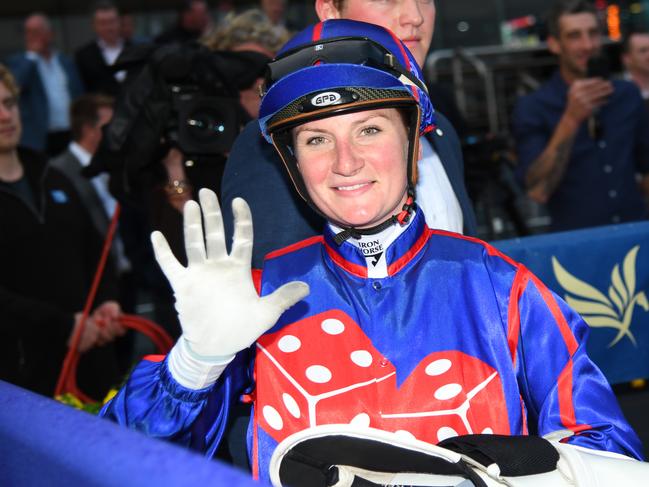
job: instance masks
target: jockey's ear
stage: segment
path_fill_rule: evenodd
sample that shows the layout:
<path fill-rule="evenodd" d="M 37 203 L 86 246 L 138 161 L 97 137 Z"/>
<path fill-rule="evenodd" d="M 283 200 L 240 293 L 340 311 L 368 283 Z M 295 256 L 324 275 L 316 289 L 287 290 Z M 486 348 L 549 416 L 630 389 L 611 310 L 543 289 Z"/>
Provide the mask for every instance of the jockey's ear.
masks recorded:
<path fill-rule="evenodd" d="M 323 21 L 331 19 L 338 19 L 343 17 L 340 11 L 335 5 L 333 0 L 315 0 L 315 9 L 319 19 Z"/>

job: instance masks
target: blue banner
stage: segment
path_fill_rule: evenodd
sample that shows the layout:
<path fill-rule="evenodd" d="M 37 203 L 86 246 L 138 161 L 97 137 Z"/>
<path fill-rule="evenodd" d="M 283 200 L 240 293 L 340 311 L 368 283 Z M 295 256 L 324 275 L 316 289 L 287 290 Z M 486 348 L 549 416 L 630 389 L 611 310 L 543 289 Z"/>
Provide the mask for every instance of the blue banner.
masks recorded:
<path fill-rule="evenodd" d="M 492 242 L 494 246 L 530 269 L 548 286 L 584 317 L 591 329 L 587 347 L 589 355 L 602 370 L 611 383 L 625 382 L 639 378 L 649 378 L 649 222 L 641 222 Z"/>

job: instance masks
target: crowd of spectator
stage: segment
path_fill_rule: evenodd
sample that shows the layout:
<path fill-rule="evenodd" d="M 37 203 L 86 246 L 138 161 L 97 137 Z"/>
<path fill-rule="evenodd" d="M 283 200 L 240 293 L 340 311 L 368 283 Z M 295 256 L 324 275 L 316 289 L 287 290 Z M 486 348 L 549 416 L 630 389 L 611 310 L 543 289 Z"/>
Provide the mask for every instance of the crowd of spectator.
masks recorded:
<path fill-rule="evenodd" d="M 222 196 L 224 209 L 239 195 L 252 207 L 255 235 L 253 264 L 259 268 L 266 253 L 320 232 L 323 220 L 296 197 L 272 147 L 260 138 L 257 119 L 266 64 L 299 27 L 288 18 L 286 0 L 260 0 L 259 7 L 237 13 L 232 2 L 222 1 L 214 12 L 206 0 L 185 0 L 180 3 L 174 24 L 152 39 L 137 33 L 132 12 L 121 12 L 110 0 L 94 3 L 90 16 L 95 37 L 70 56 L 58 51 L 51 22 L 45 13 L 34 12 L 24 20 L 24 50 L 6 58 L 0 70 L 0 256 L 3 270 L 0 277 L 2 356 L 0 378 L 51 396 L 69 338 L 79 324 L 80 313 L 96 267 L 111 216 L 120 201 L 124 210 L 100 292 L 78 347 L 85 357 L 83 386 L 98 398 L 127 370 L 134 344 L 118 321 L 122 312 L 135 312 L 138 301 L 153 300 L 153 317 L 175 337 L 179 333 L 171 293 L 152 258 L 148 236 L 153 229 L 162 229 L 183 262 L 181 209 L 200 187 L 210 187 Z M 586 0 L 560 0 L 549 21 L 548 48 L 558 57 L 558 71 L 539 90 L 520 99 L 514 111 L 512 132 L 516 143 L 519 181 L 529 197 L 548 206 L 554 229 L 560 230 L 646 219 L 649 190 L 649 32 L 630 32 L 623 41 L 624 79 L 610 80 L 589 76 L 588 60 L 602 51 L 602 32 L 597 15 Z M 105 171 L 88 179 L 83 172 L 98 152 L 108 123 L 132 76 L 128 69 L 114 69 L 117 60 L 135 46 L 200 42 L 211 50 L 237 53 L 236 61 L 247 67 L 237 79 L 239 135 L 231 150 L 205 160 L 187 155 L 171 143 L 161 144 L 152 184 L 138 186 L 140 206 L 116 187 Z M 417 195 L 430 226 L 476 236 L 476 220 L 465 187 L 460 144 L 455 129 L 463 136 L 466 126 L 450 95 L 434 84 L 428 85 L 437 110 L 437 129 L 423 138 Z M 421 10 L 431 3 L 422 2 L 418 15 L 395 15 L 391 27 L 409 46 L 418 62 L 423 63 L 430 46 L 435 15 Z M 355 1 L 315 0 L 315 11 L 320 19 L 355 14 Z M 231 214 L 224 212 L 226 231 L 231 232 Z M 408 29 L 422 34 L 408 39 Z M 381 24 L 391 20 L 382 14 Z"/>
<path fill-rule="evenodd" d="M 8 56 L 0 68 L 0 249 L 3 271 L 0 278 L 0 306 L 3 316 L 1 329 L 3 356 L 0 366 L 0 378 L 47 395 L 52 395 L 70 339 L 81 322 L 82 312 L 99 259 L 110 221 L 118 202 L 109 189 L 109 173 L 103 172 L 88 179 L 83 172 L 99 149 L 106 126 L 113 116 L 116 100 L 123 95 L 128 71 L 112 69 L 119 57 L 133 46 L 146 44 L 148 39 L 135 33 L 132 13 L 121 13 L 113 2 L 101 0 L 93 4 L 90 14 L 94 36 L 70 57 L 56 49 L 52 24 L 46 13 L 35 12 L 24 20 L 24 51 Z M 166 208 L 163 212 L 133 206 L 130 201 L 121 201 L 122 215 L 92 312 L 86 321 L 78 346 L 83 358 L 79 365 L 78 379 L 81 390 L 98 399 L 119 382 L 133 362 L 133 337 L 127 334 L 119 319 L 124 312 L 135 313 L 137 302 L 154 300 L 153 316 L 173 335 L 177 335 L 173 305 L 167 286 L 154 267 L 147 236 L 166 217 L 168 230 L 181 236 L 179 211 L 186 199 L 194 197 L 193 187 L 217 186 L 221 181 L 192 181 L 192 171 L 185 172 L 185 157 L 175 148 L 160 157 L 161 181 L 158 203 Z M 264 67 L 290 35 L 281 24 L 283 2 L 265 2 L 273 12 L 274 23 L 258 8 L 237 15 L 233 11 L 217 27 L 205 0 L 181 1 L 175 24 L 152 40 L 159 45 L 202 41 L 213 50 L 244 51 L 244 61 L 255 68 L 237 84 L 242 110 L 250 118 L 257 117 L 258 93 Z M 225 155 L 219 156 L 214 166 L 224 166 Z"/>

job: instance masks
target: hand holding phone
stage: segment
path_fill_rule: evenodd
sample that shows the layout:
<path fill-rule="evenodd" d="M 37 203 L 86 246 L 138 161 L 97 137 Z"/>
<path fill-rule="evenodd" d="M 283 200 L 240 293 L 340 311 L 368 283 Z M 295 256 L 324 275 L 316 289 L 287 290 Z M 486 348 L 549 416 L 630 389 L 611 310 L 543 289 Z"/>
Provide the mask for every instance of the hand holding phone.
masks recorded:
<path fill-rule="evenodd" d="M 607 81 L 610 77 L 610 65 L 607 57 L 602 54 L 598 54 L 600 55 L 593 56 L 588 59 L 587 68 L 586 78 L 601 78 Z"/>

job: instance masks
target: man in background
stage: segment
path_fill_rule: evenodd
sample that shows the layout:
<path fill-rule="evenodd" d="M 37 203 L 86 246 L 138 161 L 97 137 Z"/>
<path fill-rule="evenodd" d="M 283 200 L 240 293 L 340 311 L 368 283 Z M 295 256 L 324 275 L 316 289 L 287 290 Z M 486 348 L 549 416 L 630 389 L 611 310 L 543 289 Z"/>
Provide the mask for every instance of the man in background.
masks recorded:
<path fill-rule="evenodd" d="M 103 236 L 107 234 L 110 219 L 115 211 L 117 202 L 110 193 L 108 188 L 109 176 L 105 172 L 90 179 L 82 176 L 82 169 L 88 166 L 102 139 L 102 128 L 112 119 L 114 100 L 108 96 L 97 94 L 86 94 L 76 99 L 72 104 L 70 111 L 72 126 L 72 141 L 64 152 L 51 162 L 51 166 L 64 173 L 73 184 L 86 209 L 89 213 L 93 224 L 99 235 Z M 130 271 L 130 264 L 124 253 L 122 242 L 118 235 L 113 243 L 113 255 L 119 274 Z"/>
<path fill-rule="evenodd" d="M 239 92 L 239 100 L 241 105 L 250 118 L 246 121 L 257 118 L 261 101 L 259 94 L 264 78 L 267 63 L 271 61 L 277 52 L 290 37 L 288 31 L 282 27 L 275 26 L 259 9 L 249 9 L 237 15 L 229 14 L 219 26 L 204 42 L 210 49 L 221 51 L 230 51 L 239 53 L 239 58 L 235 57 L 231 59 L 231 63 L 237 62 L 243 65 L 238 70 L 241 74 L 236 77 L 236 87 Z"/>
<path fill-rule="evenodd" d="M 156 37 L 155 42 L 159 44 L 174 43 L 181 43 L 199 39 L 212 27 L 212 20 L 206 0 L 183 0 L 178 10 L 177 21 L 175 26 Z"/>
<path fill-rule="evenodd" d="M 260 9 L 265 15 L 273 26 L 278 29 L 278 33 L 281 33 L 282 28 L 291 31 L 297 31 L 301 26 L 294 25 L 286 16 L 287 4 L 286 0 L 260 0 L 259 5 Z"/>
<path fill-rule="evenodd" d="M 112 66 L 128 43 L 121 36 L 119 11 L 111 1 L 101 0 L 94 5 L 92 16 L 93 29 L 96 35 L 96 39 L 83 46 L 76 52 L 75 60 L 85 87 L 88 92 L 105 94 L 115 96 L 119 93 L 121 84 L 127 75 L 125 71 L 114 72 Z"/>
<path fill-rule="evenodd" d="M 548 22 L 548 49 L 558 57 L 559 68 L 552 78 L 536 91 L 519 99 L 514 111 L 513 126 L 519 161 L 518 174 L 532 200 L 547 204 L 554 230 L 564 230 L 625 222 L 646 218 L 647 210 L 643 197 L 649 190 L 649 116 L 644 108 L 638 88 L 628 81 L 603 79 L 588 72 L 589 60 L 601 53 L 602 35 L 596 10 L 588 0 L 558 0 L 552 8 Z M 642 177 L 641 189 L 635 179 L 638 172 Z"/>
<path fill-rule="evenodd" d="M 52 157 L 64 150 L 70 139 L 69 107 L 71 100 L 82 93 L 83 89 L 76 67 L 71 59 L 54 49 L 54 34 L 50 21 L 44 14 L 34 13 L 26 18 L 24 26 L 25 52 L 13 55 L 7 61 L 7 65 L 15 77 L 21 91 L 20 102 L 20 111 L 22 119 L 22 129 L 21 145 L 40 151 L 45 151 Z"/>
<path fill-rule="evenodd" d="M 3 314 L 0 323 L 0 378 L 42 394 L 52 395 L 72 335 L 81 327 L 81 313 L 101 252 L 102 242 L 73 186 L 61 172 L 47 165 L 46 158 L 37 152 L 18 147 L 21 131 L 20 115 L 18 105 L 18 88 L 13 77 L 5 67 L 0 65 L 0 306 Z M 121 378 L 111 341 L 125 332 L 119 322 L 120 305 L 112 299 L 116 296 L 115 284 L 107 273 L 98 290 L 96 307 L 85 324 L 78 347 L 83 354 L 79 364 L 78 378 L 81 389 L 94 398 L 100 398 Z"/>
<path fill-rule="evenodd" d="M 634 82 L 640 90 L 647 109 L 649 110 L 649 32 L 645 31 L 632 31 L 624 37 L 622 44 L 622 61 L 625 68 L 625 79 Z"/>

